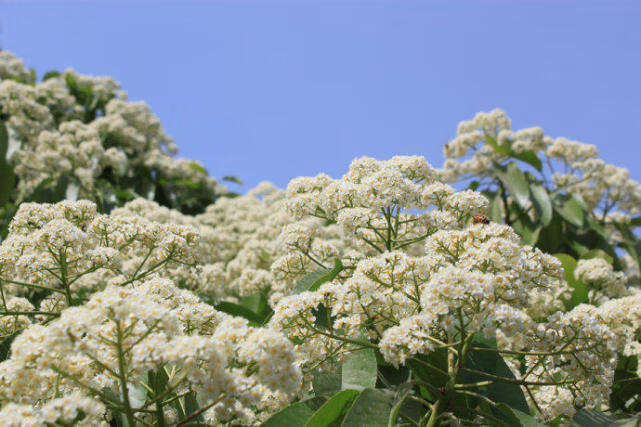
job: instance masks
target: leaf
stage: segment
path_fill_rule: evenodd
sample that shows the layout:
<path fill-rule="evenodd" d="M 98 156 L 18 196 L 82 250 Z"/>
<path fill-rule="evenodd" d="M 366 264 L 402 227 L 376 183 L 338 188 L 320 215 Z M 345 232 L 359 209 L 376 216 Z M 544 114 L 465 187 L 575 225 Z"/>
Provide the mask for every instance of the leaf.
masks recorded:
<path fill-rule="evenodd" d="M 581 409 L 574 415 L 573 420 L 577 426 L 582 427 L 606 427 L 613 426 L 618 421 L 617 418 L 592 410 L 588 409 Z"/>
<path fill-rule="evenodd" d="M 188 167 L 193 170 L 201 173 L 204 175 L 208 175 L 208 173 L 206 169 L 199 164 L 195 162 L 190 162 L 192 163 L 189 163 Z"/>
<path fill-rule="evenodd" d="M 268 316 L 271 315 L 272 311 L 268 304 L 267 300 L 263 294 L 259 292 L 254 293 L 254 294 L 244 297 L 240 301 L 240 305 L 245 307 L 264 319 Z"/>
<path fill-rule="evenodd" d="M 630 223 L 631 226 L 636 227 L 641 226 L 641 216 L 637 217 L 631 218 Z"/>
<path fill-rule="evenodd" d="M 233 182 L 239 185 L 243 185 L 243 181 L 238 177 L 234 176 L 227 175 L 229 176 L 225 176 L 221 179 L 224 181 L 231 182 Z"/>
<path fill-rule="evenodd" d="M 525 212 L 521 211 L 521 215 L 512 221 L 512 226 L 517 233 L 521 236 L 521 240 L 523 244 L 530 245 L 534 245 L 538 241 L 539 235 L 543 227 L 541 224 L 534 223 L 530 218 Z M 515 209 L 510 209 L 511 212 Z M 516 210 L 518 211 L 518 207 Z"/>
<path fill-rule="evenodd" d="M 60 76 L 61 74 L 60 72 L 53 70 L 46 72 L 42 78 L 42 80 L 43 82 L 51 78 L 54 78 Z"/>
<path fill-rule="evenodd" d="M 522 152 L 517 153 L 513 151 L 511 153 L 511 157 L 520 160 L 529 164 L 539 171 L 543 170 L 542 169 L 542 163 L 540 159 L 532 150 L 527 150 Z"/>
<path fill-rule="evenodd" d="M 587 287 L 583 282 L 576 279 L 574 275 L 574 271 L 577 265 L 577 261 L 571 256 L 567 254 L 554 254 L 555 257 L 560 260 L 564 271 L 564 277 L 566 281 L 573 288 L 573 292 L 570 301 L 565 305 L 569 304 L 568 308 L 572 308 L 580 304 L 588 301 L 588 291 Z"/>
<path fill-rule="evenodd" d="M 579 227 L 583 227 L 585 221 L 586 213 L 585 205 L 582 200 L 577 195 L 554 194 L 552 198 L 554 210 L 564 219 L 571 224 Z"/>
<path fill-rule="evenodd" d="M 490 200 L 489 215 L 491 221 L 499 223 L 503 223 L 502 208 L 501 209 L 502 201 L 499 193 L 497 192 L 492 196 Z"/>
<path fill-rule="evenodd" d="M 512 412 L 519 421 L 522 427 L 544 427 L 545 425 L 537 420 L 535 417 L 527 413 L 511 408 Z"/>
<path fill-rule="evenodd" d="M 515 378 L 512 372 L 501 355 L 495 351 L 472 350 L 464 362 L 464 368 L 483 372 L 492 375 L 514 380 Z M 522 390 L 518 384 L 503 382 L 497 380 L 486 386 L 477 388 L 481 394 L 485 395 L 495 403 L 505 403 L 511 408 L 519 410 L 528 414 L 530 410 Z M 473 340 L 473 345 L 477 347 L 491 349 L 497 349 L 495 339 L 488 339 L 478 333 Z M 479 374 L 465 372 L 462 376 L 461 381 L 465 383 L 473 383 L 487 380 L 487 378 Z"/>
<path fill-rule="evenodd" d="M 339 364 L 334 372 L 325 369 L 316 371 L 313 375 L 312 383 L 315 396 L 332 395 L 340 391 L 342 382 L 341 367 Z"/>
<path fill-rule="evenodd" d="M 311 272 L 302 278 L 297 284 L 292 291 L 292 294 L 298 294 L 307 291 L 315 291 L 323 284 L 331 281 L 339 274 L 343 267 L 340 259 L 336 258 L 334 268 L 330 269 L 325 268 L 321 268 Z"/>
<path fill-rule="evenodd" d="M 543 226 L 547 226 L 551 222 L 553 210 L 552 209 L 552 204 L 547 189 L 542 185 L 538 183 L 530 183 L 529 189 L 531 198 L 535 208 L 538 218 Z"/>
<path fill-rule="evenodd" d="M 324 427 L 332 425 L 340 421 L 344 416 L 353 402 L 360 393 L 355 390 L 343 390 L 335 395 L 324 403 L 312 416 L 305 425 L 307 427 Z"/>
<path fill-rule="evenodd" d="M 352 352 L 342 364 L 342 390 L 351 389 L 361 391 L 366 388 L 376 386 L 377 374 L 377 363 L 374 349 L 370 348 L 365 348 Z"/>
<path fill-rule="evenodd" d="M 238 317 L 242 317 L 250 321 L 260 325 L 263 321 L 263 317 L 244 306 L 232 302 L 224 301 L 215 305 L 215 309 Z"/>
<path fill-rule="evenodd" d="M 0 207 L 2 207 L 8 203 L 10 199 L 14 192 L 15 176 L 12 169 L 10 165 L 3 161 L 4 162 L 0 162 Z"/>
<path fill-rule="evenodd" d="M 406 365 L 411 369 L 413 375 L 419 379 L 428 383 L 435 388 L 443 387 L 449 379 L 449 375 L 443 373 L 448 371 L 448 351 L 444 347 L 423 355 L 418 355 L 413 358 L 406 361 Z"/>
<path fill-rule="evenodd" d="M 11 345 L 13 341 L 23 330 L 18 330 L 9 335 L 2 338 L 2 341 L 0 341 L 0 361 L 3 361 L 7 359 L 9 355 Z"/>
<path fill-rule="evenodd" d="M 522 210 L 526 208 L 529 201 L 529 188 L 527 180 L 524 174 L 515 163 L 511 162 L 504 166 L 494 162 L 495 169 L 495 173 L 512 198 Z"/>
<path fill-rule="evenodd" d="M 506 156 L 510 156 L 511 155 L 511 151 L 508 147 L 501 145 L 499 145 L 495 138 L 491 135 L 490 134 L 486 134 L 486 143 L 492 147 L 497 152 Z"/>
<path fill-rule="evenodd" d="M 4 162 L 6 158 L 7 153 L 9 144 L 9 134 L 5 122 L 0 122 L 0 162 Z"/>
<path fill-rule="evenodd" d="M 301 426 L 305 425 L 305 424 L 314 413 L 305 402 L 297 402 L 287 407 L 281 411 L 275 414 L 266 421 L 262 426 L 266 427 Z"/>
<path fill-rule="evenodd" d="M 394 393 L 388 390 L 368 388 L 361 392 L 352 405 L 345 417 L 341 425 L 344 427 L 360 427 L 364 426 L 373 427 L 387 427 L 394 400 Z"/>

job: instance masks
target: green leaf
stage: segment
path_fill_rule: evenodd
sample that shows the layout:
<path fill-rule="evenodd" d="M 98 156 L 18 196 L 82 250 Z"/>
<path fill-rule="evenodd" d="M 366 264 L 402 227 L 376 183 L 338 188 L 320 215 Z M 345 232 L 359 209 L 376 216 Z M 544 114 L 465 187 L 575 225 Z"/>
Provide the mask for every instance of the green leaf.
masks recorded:
<path fill-rule="evenodd" d="M 219 303 L 215 307 L 215 309 L 238 317 L 242 317 L 256 324 L 260 325 L 264 321 L 263 317 L 244 306 L 232 302 L 224 301 Z"/>
<path fill-rule="evenodd" d="M 530 245 L 534 245 L 538 241 L 540 233 L 543 227 L 541 224 L 532 222 L 532 221 L 526 212 L 520 211 L 522 213 L 516 219 L 512 221 L 512 226 L 515 231 L 521 236 L 521 240 L 523 244 Z M 516 210 L 518 213 L 519 209 L 517 206 Z M 510 209 L 511 212 L 516 209 Z"/>
<path fill-rule="evenodd" d="M 592 410 L 588 409 L 581 409 L 574 415 L 573 420 L 577 426 L 582 427 L 606 427 L 613 426 L 618 421 L 617 418 Z"/>
<path fill-rule="evenodd" d="M 500 224 L 503 223 L 503 219 L 501 207 L 502 201 L 499 193 L 497 192 L 490 198 L 489 217 L 492 221 Z"/>
<path fill-rule="evenodd" d="M 495 138 L 492 135 L 486 134 L 486 143 L 492 147 L 497 152 L 506 156 L 511 156 L 511 151 L 508 147 L 503 145 L 499 145 Z"/>
<path fill-rule="evenodd" d="M 569 195 L 563 194 L 554 194 L 552 198 L 554 210 L 564 219 L 571 224 L 579 227 L 583 227 L 586 217 L 586 210 L 584 202 L 578 196 L 573 194 Z"/>
<path fill-rule="evenodd" d="M 430 352 L 429 354 L 418 355 L 413 358 L 406 361 L 406 365 L 411 369 L 413 375 L 419 379 L 428 383 L 435 388 L 443 387 L 449 379 L 449 375 L 443 374 L 443 372 L 448 372 L 448 351 L 444 347 Z"/>
<path fill-rule="evenodd" d="M 370 348 L 365 348 L 352 352 L 342 364 L 342 390 L 351 389 L 361 391 L 366 388 L 375 387 L 377 378 L 377 363 L 374 349 Z"/>
<path fill-rule="evenodd" d="M 239 185 L 243 185 L 243 181 L 238 177 L 229 175 L 228 176 L 224 176 L 222 179 L 223 181 L 232 182 L 233 182 Z"/>
<path fill-rule="evenodd" d="M 312 416 L 305 425 L 307 427 L 325 427 L 337 424 L 344 416 L 350 407 L 352 403 L 360 393 L 355 390 L 343 390 L 335 395 L 324 403 Z"/>
<path fill-rule="evenodd" d="M 208 175 L 208 173 L 206 169 L 199 164 L 195 162 L 192 162 L 188 165 L 190 169 L 191 169 L 201 173 L 204 175 Z"/>
<path fill-rule="evenodd" d="M 530 183 L 529 189 L 531 198 L 533 203 L 539 220 L 543 226 L 547 226 L 552 221 L 552 204 L 547 189 L 542 185 L 538 183 Z"/>
<path fill-rule="evenodd" d="M 342 424 L 343 427 L 360 427 L 364 426 L 373 427 L 387 427 L 394 400 L 394 393 L 388 390 L 368 388 L 361 392 L 352 405 L 345 417 Z"/>
<path fill-rule="evenodd" d="M 335 371 L 323 370 L 314 371 L 312 383 L 315 396 L 332 395 L 341 390 L 342 379 L 341 370 L 341 365 L 338 365 Z"/>
<path fill-rule="evenodd" d="M 530 409 L 522 390 L 518 384 L 503 382 L 496 380 L 487 386 L 481 387 L 477 387 L 480 393 L 484 395 L 496 403 L 505 403 L 510 407 L 529 414 Z M 472 350 L 464 362 L 464 367 L 496 376 L 503 377 L 514 381 L 515 377 L 501 355 L 496 351 Z M 488 339 L 478 333 L 473 340 L 473 346 L 483 348 L 496 350 L 496 339 Z M 462 383 L 472 383 L 486 381 L 487 378 L 479 374 L 464 372 L 461 379 Z"/>
<path fill-rule="evenodd" d="M 287 407 L 281 411 L 275 414 L 266 421 L 263 425 L 263 427 L 273 427 L 296 426 L 304 426 L 305 424 L 314 413 L 305 402 L 297 402 Z"/>
<path fill-rule="evenodd" d="M 632 218 L 631 217 L 630 224 L 631 226 L 636 227 L 641 226 L 641 216 L 638 217 Z"/>
<path fill-rule="evenodd" d="M 543 170 L 542 169 L 542 163 L 540 159 L 532 150 L 527 150 L 522 152 L 517 153 L 512 151 L 511 153 L 511 157 L 520 160 L 529 164 L 539 171 Z"/>
<path fill-rule="evenodd" d="M 7 336 L 3 337 L 0 343 L 0 361 L 3 361 L 7 359 L 9 355 L 11 345 L 13 341 L 23 330 L 18 330 Z"/>
<path fill-rule="evenodd" d="M 254 313 L 261 317 L 263 322 L 264 322 L 266 318 L 272 315 L 273 311 L 267 302 L 267 300 L 263 294 L 259 292 L 256 292 L 248 296 L 244 297 L 240 300 L 240 305 L 250 310 Z"/>
<path fill-rule="evenodd" d="M 537 420 L 536 418 L 528 413 L 525 413 L 521 411 L 511 408 L 513 413 L 523 427 L 544 427 L 545 425 Z"/>
<path fill-rule="evenodd" d="M 60 72 L 53 70 L 52 70 L 45 73 L 42 79 L 43 82 L 51 78 L 54 78 L 60 76 L 61 74 Z"/>
<path fill-rule="evenodd" d="M 554 254 L 555 257 L 560 260 L 564 271 L 564 278 L 573 289 L 572 295 L 570 301 L 565 304 L 570 306 L 567 308 L 572 308 L 580 304 L 588 301 L 588 290 L 586 285 L 581 281 L 575 279 L 574 272 L 578 262 L 571 256 L 567 254 Z"/>
<path fill-rule="evenodd" d="M 505 166 L 503 166 L 495 162 L 495 173 L 512 198 L 522 210 L 526 208 L 529 201 L 529 188 L 527 180 L 524 174 L 513 161 Z"/>
<path fill-rule="evenodd" d="M 5 123 L 0 121 L 0 162 L 5 162 L 9 144 L 9 134 Z"/>
<path fill-rule="evenodd" d="M 343 268 L 341 261 L 338 258 L 334 260 L 335 264 L 333 269 L 321 268 L 311 272 L 302 278 L 297 284 L 292 291 L 292 294 L 298 294 L 307 291 L 315 291 L 324 283 L 332 281 L 340 272 Z"/>
<path fill-rule="evenodd" d="M 4 162 L 0 162 L 0 207 L 4 206 L 10 199 L 14 192 L 15 176 L 12 169 L 10 165 L 3 161 Z"/>

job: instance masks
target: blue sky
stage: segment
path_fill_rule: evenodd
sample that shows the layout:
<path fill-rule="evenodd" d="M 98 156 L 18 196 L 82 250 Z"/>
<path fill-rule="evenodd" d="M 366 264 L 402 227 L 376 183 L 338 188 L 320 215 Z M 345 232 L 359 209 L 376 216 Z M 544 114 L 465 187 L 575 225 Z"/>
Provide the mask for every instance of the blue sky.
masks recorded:
<path fill-rule="evenodd" d="M 129 1 L 0 1 L 0 46 L 17 54 L 40 73 L 70 66 L 83 73 L 113 76 L 120 81 L 132 100 L 146 100 L 180 147 L 180 156 L 199 159 L 215 177 L 234 173 L 245 181 L 244 191 L 265 179 L 284 187 L 292 177 L 323 172 L 340 177 L 354 157 L 367 155 L 383 159 L 398 154 L 422 154 L 434 165 L 442 165 L 442 145 L 454 136 L 458 121 L 471 118 L 477 111 L 501 107 L 511 116 L 515 128 L 539 125 L 549 134 L 596 144 L 605 160 L 630 169 L 633 177 L 641 181 L 641 1 L 610 0 L 500 1 L 327 0 Z"/>

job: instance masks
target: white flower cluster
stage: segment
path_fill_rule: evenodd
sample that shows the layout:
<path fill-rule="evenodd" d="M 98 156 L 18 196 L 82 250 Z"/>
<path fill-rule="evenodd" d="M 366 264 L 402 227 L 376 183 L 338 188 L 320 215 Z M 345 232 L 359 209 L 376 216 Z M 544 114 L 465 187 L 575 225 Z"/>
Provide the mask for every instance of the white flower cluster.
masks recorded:
<path fill-rule="evenodd" d="M 75 391 L 65 396 L 52 399 L 41 406 L 37 407 L 31 405 L 11 403 L 4 406 L 0 411 L 0 418 L 3 426 L 12 427 L 39 427 L 45 425 L 53 425 L 96 426 L 105 427 L 109 425 L 105 420 L 106 407 L 95 400 Z"/>
<path fill-rule="evenodd" d="M 301 220 L 297 223 L 285 227 L 279 239 L 287 253 L 273 263 L 272 270 L 279 281 L 279 288 L 273 298 L 276 302 L 302 276 L 313 269 L 332 266 L 331 260 L 339 257 L 346 268 L 342 275 L 347 278 L 359 260 L 387 251 L 400 251 L 417 256 L 424 252 L 421 242 L 429 235 L 440 229 L 459 229 L 471 216 L 484 214 L 488 206 L 487 198 L 473 191 L 455 192 L 452 187 L 434 181 L 432 168 L 422 156 L 398 156 L 386 161 L 380 161 L 365 157 L 353 160 L 347 174 L 337 181 L 322 174 L 312 178 L 304 177 L 293 179 L 287 188 L 287 207 L 293 216 Z M 336 230 L 324 225 L 320 220 L 338 225 Z M 326 233 L 318 239 L 319 227 Z"/>
<path fill-rule="evenodd" d="M 336 257 L 347 247 L 362 249 L 352 267 L 344 270 L 334 282 L 322 285 L 319 290 L 281 297 L 269 324 L 286 334 L 296 342 L 301 366 L 306 373 L 331 360 L 338 360 L 365 336 L 370 343 L 376 344 L 386 361 L 396 366 L 438 348 L 446 348 L 454 336 L 462 341 L 479 333 L 500 337 L 498 350 L 510 359 L 515 354 L 526 354 L 522 381 L 529 381 L 533 388 L 553 386 L 573 396 L 572 405 L 597 405 L 607 400 L 616 364 L 615 337 L 605 324 L 576 312 L 562 314 L 563 306 L 559 297 L 569 297 L 559 260 L 532 247 L 521 246 L 519 237 L 509 226 L 470 220 L 470 216 L 483 213 L 487 207 L 486 198 L 472 191 L 458 192 L 446 185 L 432 180 L 426 162 L 412 158 L 396 158 L 388 162 L 357 159 L 342 180 L 332 180 L 325 176 L 295 179 L 288 188 L 288 207 L 303 221 L 285 227 L 279 239 L 288 254 L 273 264 L 272 269 L 283 269 L 283 276 Z M 317 255 L 313 247 L 320 224 L 309 222 L 305 215 L 337 221 L 341 227 L 341 243 L 334 244 L 334 250 Z M 381 181 L 380 170 L 397 178 Z M 406 241 L 420 247 L 408 252 Z M 366 244 L 353 244 L 361 238 Z M 554 303 L 542 307 L 547 300 Z"/>
<path fill-rule="evenodd" d="M 605 215 L 612 212 L 618 212 L 628 215 L 641 213 L 641 184 L 631 179 L 627 169 L 604 163 L 598 156 L 598 149 L 593 145 L 572 141 L 562 137 L 554 139 L 544 135 L 542 129 L 537 127 L 512 131 L 510 120 L 503 111 L 496 109 L 489 113 L 478 113 L 473 120 L 461 122 L 458 127 L 457 136 L 444 147 L 445 162 L 444 169 L 438 171 L 438 175 L 443 179 L 450 182 L 459 181 L 473 176 L 477 179 L 493 175 L 494 162 L 506 160 L 506 150 L 519 154 L 527 151 L 550 161 L 543 163 L 551 168 L 549 172 L 557 190 L 562 190 L 581 195 L 591 211 L 597 209 Z M 560 166 L 562 171 L 554 170 Z"/>
<path fill-rule="evenodd" d="M 1 51 L 0 56 L 0 111 L 6 118 L 10 136 L 10 148 L 8 154 L 19 178 L 19 197 L 29 197 L 43 181 L 53 188 L 61 176 L 70 177 L 79 190 L 77 197 L 90 198 L 97 179 L 111 180 L 114 176 L 133 178 L 136 168 L 144 166 L 160 171 L 169 179 L 186 180 L 195 183 L 212 192 L 225 192 L 224 188 L 208 175 L 200 163 L 192 160 L 174 158 L 177 148 L 147 104 L 143 102 L 127 102 L 125 93 L 112 78 L 81 75 L 71 69 L 35 85 L 30 74 L 25 71 L 21 61 L 9 52 Z M 105 112 L 97 117 L 90 109 L 101 107 Z M 77 96 L 88 96 L 88 91 L 92 98 L 79 100 Z M 148 194 L 138 194 L 144 198 Z M 133 187 L 129 191 L 136 193 Z"/>
<path fill-rule="evenodd" d="M 196 251 L 199 241 L 199 233 L 193 227 L 152 222 L 138 216 L 123 217 L 102 215 L 97 213 L 95 204 L 87 201 L 64 201 L 54 205 L 29 203 L 22 204 L 11 222 L 9 235 L 0 245 L 0 288 L 3 297 L 1 322 L 5 330 L 30 322 L 25 316 L 33 309 L 27 301 L 15 297 L 34 295 L 34 291 L 46 293 L 35 313 L 44 316 L 55 316 L 62 308 L 82 301 L 88 293 L 104 288 L 107 284 L 124 285 L 157 273 L 173 278 L 173 272 L 196 265 L 198 258 Z M 14 317 L 13 312 L 19 312 L 22 316 Z"/>
<path fill-rule="evenodd" d="M 123 287 L 112 286 L 93 295 L 85 305 L 65 309 L 60 316 L 46 325 L 33 325 L 16 338 L 12 346 L 10 359 L 0 364 L 0 376 L 2 400 L 25 404 L 47 402 L 44 408 L 69 405 L 54 398 L 79 389 L 101 409 L 99 402 L 120 408 L 135 419 L 146 410 L 153 409 L 156 402 L 145 390 L 146 373 L 163 369 L 169 373 L 168 385 L 178 393 L 194 392 L 202 406 L 212 405 L 203 416 L 212 425 L 227 422 L 250 425 L 260 422 L 267 414 L 279 409 L 299 393 L 300 371 L 295 362 L 293 347 L 285 337 L 271 329 L 250 327 L 245 320 L 217 312 L 188 291 L 178 289 L 167 279 L 152 278 L 144 282 L 135 282 Z"/>

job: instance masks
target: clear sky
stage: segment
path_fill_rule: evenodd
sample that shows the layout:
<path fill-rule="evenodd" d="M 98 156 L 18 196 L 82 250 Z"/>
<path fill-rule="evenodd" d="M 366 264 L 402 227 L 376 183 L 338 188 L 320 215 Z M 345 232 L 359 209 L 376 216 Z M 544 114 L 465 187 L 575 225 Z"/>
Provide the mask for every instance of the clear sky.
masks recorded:
<path fill-rule="evenodd" d="M 532 1 L 299 0 L 101 1 L 0 1 L 0 46 L 17 54 L 40 73 L 70 66 L 83 73 L 113 76 L 123 84 L 131 100 L 146 100 L 180 147 L 180 155 L 200 160 L 215 177 L 236 173 L 246 182 L 245 190 L 266 179 L 284 187 L 292 177 L 323 172 L 339 177 L 354 157 L 367 155 L 382 159 L 398 154 L 422 154 L 434 165 L 442 165 L 442 145 L 454 136 L 458 122 L 472 117 L 477 111 L 501 107 L 511 116 L 515 128 L 539 125 L 551 136 L 563 136 L 597 145 L 604 160 L 630 169 L 633 177 L 641 181 L 641 0 L 568 0 Z"/>

